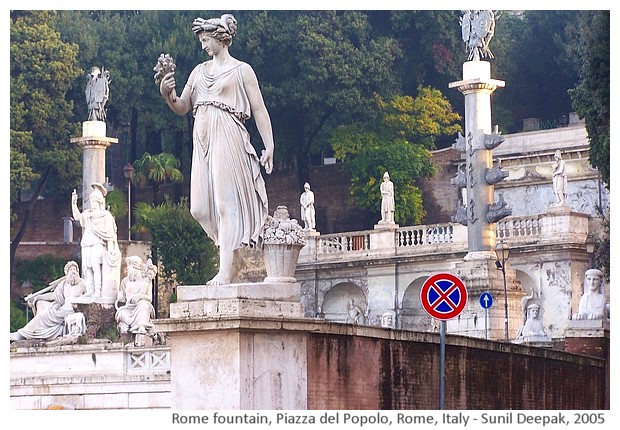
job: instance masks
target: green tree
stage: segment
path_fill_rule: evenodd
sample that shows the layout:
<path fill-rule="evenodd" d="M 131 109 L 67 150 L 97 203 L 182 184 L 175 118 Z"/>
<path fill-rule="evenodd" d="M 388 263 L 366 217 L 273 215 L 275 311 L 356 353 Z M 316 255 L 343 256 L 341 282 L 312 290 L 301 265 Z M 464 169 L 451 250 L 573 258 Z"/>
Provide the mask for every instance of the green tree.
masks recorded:
<path fill-rule="evenodd" d="M 308 179 L 312 156 L 331 151 L 329 136 L 335 126 L 354 117 L 366 118 L 372 107 L 373 93 L 378 92 L 388 94 L 395 89 L 396 83 L 392 68 L 400 52 L 395 40 L 387 37 L 374 37 L 372 29 L 364 13 L 353 11 L 265 11 L 244 17 L 248 21 L 240 21 L 238 47 L 246 56 L 240 58 L 251 64 L 256 71 L 273 125 L 276 148 L 276 159 L 287 161 L 296 160 L 299 176 L 300 187 Z"/>
<path fill-rule="evenodd" d="M 579 11 L 562 10 L 556 11 L 543 11 L 529 10 L 516 17 L 512 12 L 504 11 L 498 21 L 496 29 L 497 40 L 508 43 L 501 46 L 501 51 L 495 51 L 497 68 L 492 72 L 506 82 L 506 86 L 494 95 L 494 100 L 500 108 L 502 124 L 500 128 L 506 133 L 520 132 L 523 118 L 536 118 L 553 122 L 567 117 L 571 109 L 571 101 L 567 92 L 577 81 L 578 77 L 576 68 L 568 59 L 564 52 L 567 39 L 565 31 L 567 24 L 575 21 Z"/>
<path fill-rule="evenodd" d="M 180 162 L 175 156 L 169 153 L 162 153 L 154 155 L 145 152 L 142 157 L 134 162 L 135 174 L 132 179 L 133 182 L 141 187 L 145 187 L 149 182 L 153 188 L 153 205 L 159 205 L 159 195 L 160 185 L 167 182 L 180 183 L 183 181 L 183 175 L 180 169 Z"/>
<path fill-rule="evenodd" d="M 579 66 L 580 79 L 575 88 L 569 91 L 573 107 L 580 118 L 585 118 L 586 128 L 590 142 L 590 149 L 589 156 L 591 165 L 599 170 L 600 175 L 609 190 L 610 184 L 610 11 L 580 11 L 576 25 L 570 26 L 567 30 L 574 42 L 566 46 L 569 54 Z"/>
<path fill-rule="evenodd" d="M 81 171 L 78 148 L 69 142 L 70 135 L 75 135 L 79 125 L 72 121 L 72 102 L 67 100 L 65 96 L 72 82 L 80 73 L 76 58 L 78 50 L 77 45 L 63 42 L 55 27 L 56 13 L 52 11 L 15 11 L 11 13 L 10 32 L 10 104 L 11 204 L 11 217 L 14 218 L 14 207 L 24 192 L 35 185 L 30 197 L 30 201 L 23 211 L 10 247 L 10 261 L 12 274 L 16 250 L 24 235 L 29 219 L 39 197 L 45 195 L 47 185 L 53 183 L 54 194 L 67 192 L 78 185 Z"/>
<path fill-rule="evenodd" d="M 422 194 L 415 181 L 431 177 L 434 172 L 431 160 L 431 150 L 435 149 L 435 138 L 444 135 L 453 135 L 462 129 L 457 123 L 462 117 L 453 111 L 449 103 L 438 90 L 427 87 L 418 87 L 418 96 L 395 96 L 388 103 L 377 97 L 378 116 L 375 121 L 362 124 L 357 123 L 341 127 L 333 134 L 332 143 L 336 157 L 344 161 L 344 168 L 351 178 L 350 193 L 359 207 L 376 214 L 380 208 L 381 198 L 379 188 L 382 176 L 387 170 L 395 187 L 395 221 L 399 223 L 419 224 L 425 215 L 422 199 Z"/>
<path fill-rule="evenodd" d="M 155 206 L 142 203 L 136 206 L 136 213 L 137 222 L 134 229 L 145 229 L 150 232 L 155 260 L 161 262 L 164 276 L 168 279 L 175 279 L 178 284 L 203 284 L 215 275 L 218 258 L 217 248 L 211 239 L 207 237 L 202 228 L 190 213 L 186 199 L 182 199 L 180 203 L 176 204 L 167 199 L 162 205 Z"/>
<path fill-rule="evenodd" d="M 26 313 L 24 309 L 20 308 L 19 304 L 14 300 L 10 300 L 10 332 L 14 332 L 18 329 L 23 328 L 26 324 L 28 322 L 26 317 Z"/>

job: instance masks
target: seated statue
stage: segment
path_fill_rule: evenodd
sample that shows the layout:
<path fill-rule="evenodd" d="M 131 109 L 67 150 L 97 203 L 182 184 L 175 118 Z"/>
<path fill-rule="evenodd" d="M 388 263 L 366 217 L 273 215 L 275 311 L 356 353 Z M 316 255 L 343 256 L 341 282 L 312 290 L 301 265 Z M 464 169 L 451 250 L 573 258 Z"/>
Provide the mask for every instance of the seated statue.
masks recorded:
<path fill-rule="evenodd" d="M 590 269 L 585 272 L 584 287 L 583 294 L 579 302 L 578 312 L 572 316 L 574 320 L 600 320 L 609 318 L 609 307 L 607 306 L 603 287 L 603 272 L 597 269 Z"/>
<path fill-rule="evenodd" d="M 65 334 L 66 318 L 75 313 L 73 306 L 74 299 L 86 294 L 86 283 L 79 275 L 79 268 L 76 262 L 70 260 L 64 267 L 65 276 L 54 281 L 46 288 L 25 297 L 26 302 L 33 309 L 34 317 L 22 328 L 10 334 L 10 341 L 37 339 L 44 340 L 51 340 Z"/>
<path fill-rule="evenodd" d="M 123 334 L 127 333 L 144 334 L 154 337 L 156 336 L 154 325 L 151 320 L 155 315 L 155 310 L 152 304 L 152 281 L 154 278 L 157 270 L 155 264 L 154 266 L 149 258 L 145 264 L 139 256 L 126 257 L 127 271 L 127 276 L 121 281 L 115 305 L 116 311 L 115 318 L 119 332 Z"/>

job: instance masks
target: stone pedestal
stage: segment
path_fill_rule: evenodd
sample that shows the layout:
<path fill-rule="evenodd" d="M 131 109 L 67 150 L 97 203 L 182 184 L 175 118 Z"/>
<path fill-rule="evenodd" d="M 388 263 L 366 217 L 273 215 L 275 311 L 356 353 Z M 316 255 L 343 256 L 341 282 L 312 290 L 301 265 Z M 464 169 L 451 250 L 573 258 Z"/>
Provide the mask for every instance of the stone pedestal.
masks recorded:
<path fill-rule="evenodd" d="M 86 321 L 86 333 L 85 335 L 88 340 L 105 338 L 106 334 L 111 334 L 116 332 L 105 333 L 106 331 L 116 328 L 115 313 L 116 311 L 113 304 L 107 303 L 100 303 L 101 297 L 79 297 L 74 300 L 76 310 L 84 314 Z"/>
<path fill-rule="evenodd" d="M 300 284 L 296 283 L 268 283 L 234 284 L 215 286 L 177 286 L 178 302 L 171 304 L 170 318 L 154 321 L 158 332 L 168 334 L 171 348 L 171 395 L 173 409 L 217 410 L 289 410 L 307 408 L 307 342 L 305 333 L 287 329 L 287 322 L 293 322 L 303 318 L 303 308 L 300 302 Z"/>
<path fill-rule="evenodd" d="M 521 307 L 522 291 L 516 277 L 516 271 L 506 268 L 506 294 L 504 294 L 503 272 L 497 269 L 495 263 L 495 257 L 482 258 L 484 253 L 477 253 L 478 259 L 469 259 L 457 264 L 453 273 L 462 280 L 468 290 L 468 301 L 466 307 L 458 318 L 453 319 L 447 322 L 448 333 L 485 338 L 485 318 L 489 317 L 486 323 L 489 339 L 505 341 L 505 325 L 506 303 L 508 310 L 508 340 L 514 339 L 522 322 Z M 488 310 L 484 310 L 479 303 L 480 296 L 486 292 L 490 293 L 493 298 L 493 304 Z"/>
<path fill-rule="evenodd" d="M 600 358 L 605 358 L 609 356 L 610 323 L 606 320 L 570 320 L 565 330 L 565 351 L 577 354 L 592 356 Z"/>
<path fill-rule="evenodd" d="M 552 348 L 553 344 L 552 340 L 547 336 L 524 336 L 514 340 L 513 343 L 518 344 L 529 346 L 538 347 Z"/>
<path fill-rule="evenodd" d="M 370 236 L 370 248 L 374 250 L 390 250 L 394 248 L 395 234 L 400 225 L 394 223 L 383 223 L 381 224 L 376 224 L 373 231 Z"/>

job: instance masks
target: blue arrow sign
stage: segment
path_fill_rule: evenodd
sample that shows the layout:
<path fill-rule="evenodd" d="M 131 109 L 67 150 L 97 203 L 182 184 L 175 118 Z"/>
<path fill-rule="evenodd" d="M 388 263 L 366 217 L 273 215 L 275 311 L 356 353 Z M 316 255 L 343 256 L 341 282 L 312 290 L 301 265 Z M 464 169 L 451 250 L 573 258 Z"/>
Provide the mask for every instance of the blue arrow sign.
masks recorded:
<path fill-rule="evenodd" d="M 488 309 L 492 306 L 493 302 L 493 298 L 491 294 L 487 292 L 485 292 L 481 294 L 479 301 L 483 309 Z"/>

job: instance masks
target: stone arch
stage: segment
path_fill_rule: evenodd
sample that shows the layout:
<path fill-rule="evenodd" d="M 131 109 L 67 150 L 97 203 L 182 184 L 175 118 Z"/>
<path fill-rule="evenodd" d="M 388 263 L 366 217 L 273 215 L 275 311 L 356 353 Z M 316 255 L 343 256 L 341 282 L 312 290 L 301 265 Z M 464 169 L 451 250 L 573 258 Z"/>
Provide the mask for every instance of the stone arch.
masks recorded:
<path fill-rule="evenodd" d="M 535 302 L 541 307 L 539 317 L 544 323 L 545 307 L 545 302 L 540 285 L 526 270 L 515 269 L 516 274 L 516 278 L 521 289 L 520 293 L 522 294 L 520 304 L 520 309 L 519 320 L 521 325 L 526 321 L 526 306 L 531 302 Z"/>
<path fill-rule="evenodd" d="M 401 304 L 400 321 L 400 328 L 408 330 L 419 331 L 435 331 L 434 319 L 422 308 L 420 300 L 420 292 L 423 285 L 428 277 L 424 277 L 420 277 L 411 282 L 404 292 Z"/>
<path fill-rule="evenodd" d="M 348 314 L 348 308 L 349 300 L 353 300 L 354 304 L 358 306 L 361 310 L 363 315 L 366 314 L 368 306 L 366 296 L 359 286 L 351 282 L 344 282 L 334 285 L 331 289 L 326 292 L 322 305 L 322 312 L 326 321 L 343 322 L 350 322 Z M 364 323 L 364 315 L 357 323 Z"/>

